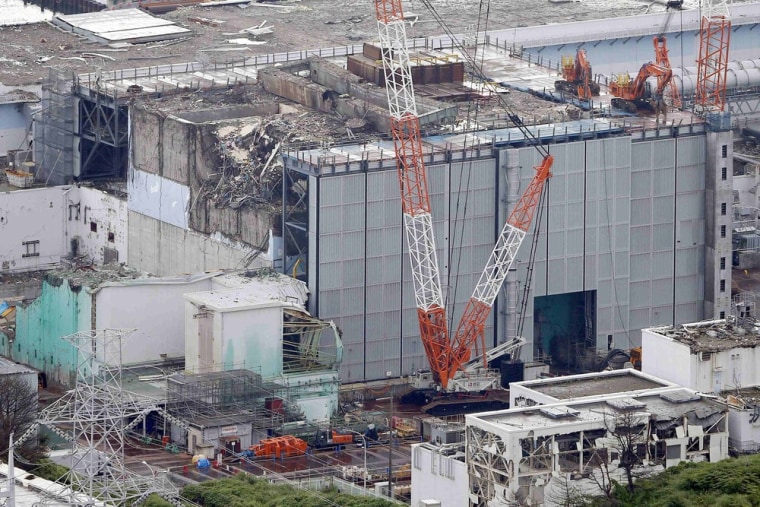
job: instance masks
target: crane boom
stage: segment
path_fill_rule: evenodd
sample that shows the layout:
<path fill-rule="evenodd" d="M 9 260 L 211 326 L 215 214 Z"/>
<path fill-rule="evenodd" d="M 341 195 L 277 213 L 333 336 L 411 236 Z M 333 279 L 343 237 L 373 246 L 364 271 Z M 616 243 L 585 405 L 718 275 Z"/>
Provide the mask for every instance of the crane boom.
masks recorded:
<path fill-rule="evenodd" d="M 446 370 L 448 349 L 450 345 L 434 236 L 426 170 L 423 161 L 419 119 L 416 108 L 401 0 L 375 0 L 376 14 L 381 47 L 392 135 L 396 152 L 396 161 L 401 195 L 403 219 L 409 251 L 418 318 L 422 342 L 433 373 Z"/>
<path fill-rule="evenodd" d="M 460 322 L 453 340 L 449 340 L 434 238 L 426 171 L 423 160 L 419 120 L 416 108 L 401 0 L 375 0 L 375 4 L 390 117 L 391 130 L 394 143 L 405 227 L 409 248 L 421 337 L 434 379 L 446 391 L 450 382 L 470 359 L 472 348 L 482 346 L 484 365 L 486 360 L 484 337 L 484 328 L 491 309 L 530 225 L 546 181 L 550 177 L 553 158 L 515 114 L 509 114 L 512 120 L 544 157 L 530 184 L 522 194 L 504 226 Z"/>

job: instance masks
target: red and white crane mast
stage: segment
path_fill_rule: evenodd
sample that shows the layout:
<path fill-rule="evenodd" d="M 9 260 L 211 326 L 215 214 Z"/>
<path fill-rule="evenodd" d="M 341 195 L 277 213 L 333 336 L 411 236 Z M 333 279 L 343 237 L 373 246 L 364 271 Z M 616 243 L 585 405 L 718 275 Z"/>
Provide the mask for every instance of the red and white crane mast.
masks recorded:
<path fill-rule="evenodd" d="M 719 112 L 724 111 L 726 100 L 725 96 L 731 28 L 731 22 L 727 0 L 706 0 L 703 5 L 703 14 L 701 19 L 697 82 L 696 87 L 695 107 L 698 113 Z"/>
<path fill-rule="evenodd" d="M 417 310 L 423 346 L 434 374 L 447 370 L 448 352 L 450 346 L 435 243 L 426 171 L 423 160 L 419 118 L 417 112 L 414 94 L 404 18 L 400 0 L 375 0 L 376 13 L 383 61 L 392 135 L 394 140 L 397 166 L 401 195 L 404 226 L 409 250 Z"/>

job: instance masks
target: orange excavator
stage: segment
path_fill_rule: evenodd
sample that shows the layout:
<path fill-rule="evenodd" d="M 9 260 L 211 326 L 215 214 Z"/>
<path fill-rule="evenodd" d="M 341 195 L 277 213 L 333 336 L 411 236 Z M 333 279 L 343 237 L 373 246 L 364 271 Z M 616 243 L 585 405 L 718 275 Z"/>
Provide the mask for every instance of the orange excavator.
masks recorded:
<path fill-rule="evenodd" d="M 600 92 L 599 84 L 592 80 L 592 70 L 587 58 L 586 51 L 578 48 L 575 59 L 571 56 L 562 56 L 562 67 L 563 79 L 555 81 L 555 89 L 558 91 L 571 93 L 582 99 L 587 100 L 594 96 L 598 96 Z"/>
<path fill-rule="evenodd" d="M 611 102 L 612 107 L 635 114 L 638 110 L 654 110 L 657 116 L 662 113 L 667 118 L 667 109 L 663 97 L 664 88 L 669 84 L 672 78 L 672 69 L 649 62 L 642 66 L 636 78 L 632 81 L 627 73 L 617 76 L 616 80 L 612 81 L 609 86 L 610 93 L 614 96 Z M 651 94 L 647 88 L 647 79 L 651 77 L 657 77 L 657 87 Z"/>

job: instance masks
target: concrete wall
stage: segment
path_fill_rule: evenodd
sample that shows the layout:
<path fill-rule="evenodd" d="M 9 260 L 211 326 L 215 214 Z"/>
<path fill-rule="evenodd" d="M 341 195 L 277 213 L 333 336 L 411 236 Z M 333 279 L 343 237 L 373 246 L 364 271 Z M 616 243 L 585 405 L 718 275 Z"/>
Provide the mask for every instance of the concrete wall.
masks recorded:
<path fill-rule="evenodd" d="M 186 276 L 174 278 L 137 280 L 122 282 L 112 282 L 100 288 L 95 294 L 96 308 L 95 323 L 96 329 L 135 329 L 133 333 L 129 334 L 123 344 L 122 357 L 123 364 L 130 364 L 161 360 L 165 357 L 171 358 L 184 357 L 185 351 L 185 312 L 182 294 L 211 289 L 211 276 L 195 277 Z"/>
<path fill-rule="evenodd" d="M 251 247 L 219 237 L 211 237 L 172 225 L 136 212 L 129 211 L 129 234 L 127 262 L 130 267 L 160 276 L 166 276 L 183 273 L 195 273 L 227 268 L 241 268 L 246 266 L 247 258 L 255 253 Z M 270 261 L 262 254 L 250 263 L 251 268 L 269 265 Z"/>
<path fill-rule="evenodd" d="M 755 420 L 754 410 L 746 409 L 730 408 L 728 420 L 729 436 L 729 444 L 740 452 L 757 452 L 760 448 L 760 420 Z"/>
<path fill-rule="evenodd" d="M 48 187 L 0 193 L 0 272 L 17 272 L 51 268 L 59 264 L 61 257 L 68 253 L 69 247 L 66 237 L 67 225 L 64 219 L 63 210 L 67 201 L 67 187 Z M 25 245 L 24 242 L 38 242 Z"/>
<path fill-rule="evenodd" d="M 68 208 L 63 211 L 69 226 L 68 234 L 70 238 L 78 238 L 78 253 L 86 255 L 94 260 L 96 264 L 104 264 L 106 259 L 123 263 L 127 261 L 128 221 L 127 202 L 115 196 L 97 189 L 83 187 L 79 188 L 74 187 L 69 194 Z M 72 204 L 72 200 L 78 198 L 76 205 Z"/>
<path fill-rule="evenodd" d="M 282 308 L 261 308 L 232 311 L 216 311 L 209 309 L 203 309 L 189 301 L 185 301 L 185 369 L 195 373 L 201 373 L 240 368 L 248 369 L 267 377 L 282 375 Z M 210 333 L 202 331 L 208 318 L 213 319 Z M 210 358 L 207 352 L 210 347 Z"/>
<path fill-rule="evenodd" d="M 18 306 L 16 318 L 16 336 L 12 349 L 11 359 L 21 362 L 46 373 L 49 383 L 72 387 L 76 380 L 77 360 L 77 351 L 72 344 L 61 338 L 79 331 L 91 329 L 92 315 L 92 296 L 87 288 L 79 286 L 71 287 L 68 281 L 50 277 L 44 282 L 41 296 L 27 306 Z"/>
<path fill-rule="evenodd" d="M 92 188 L 69 186 L 57 186 L 0 193 L 0 271 L 26 271 L 51 268 L 60 264 L 62 257 L 70 256 L 72 252 L 71 240 L 77 238 L 77 255 L 87 255 L 97 264 L 102 264 L 107 256 L 123 262 L 127 261 L 127 209 L 126 202 L 108 193 Z M 39 241 L 27 248 L 23 242 Z M 40 255 L 24 256 L 35 252 Z"/>
<path fill-rule="evenodd" d="M 284 386 L 288 386 L 291 398 L 302 410 L 306 419 L 312 422 L 329 422 L 332 416 L 337 413 L 340 384 L 337 371 L 319 371 L 294 374 L 288 374 L 273 380 Z"/>
<path fill-rule="evenodd" d="M 693 383 L 692 361 L 694 356 L 691 354 L 690 347 L 657 333 L 653 330 L 643 329 L 642 334 L 642 372 L 682 386 L 697 390 Z"/>
<path fill-rule="evenodd" d="M 21 103 L 0 104 L 0 157 L 6 156 L 9 149 L 10 150 L 26 149 L 28 146 L 27 131 L 30 131 L 31 123 L 31 115 L 29 105 L 25 103 Z"/>
<path fill-rule="evenodd" d="M 413 444 L 411 451 L 412 458 L 411 479 L 411 506 L 418 507 L 420 501 L 434 499 L 441 502 L 441 507 L 459 507 L 469 505 L 469 479 L 466 464 L 462 461 L 442 454 L 436 450 L 430 448 L 429 444 Z"/>
<path fill-rule="evenodd" d="M 268 211 L 245 207 L 234 209 L 227 207 L 217 207 L 207 200 L 206 192 L 210 185 L 217 185 L 217 180 L 213 178 L 223 163 L 217 152 L 218 140 L 214 132 L 222 120 L 199 123 L 177 116 L 163 116 L 139 107 L 134 107 L 130 109 L 131 161 L 128 178 L 130 189 L 130 210 L 164 221 L 176 227 L 193 230 L 199 233 L 229 238 L 231 242 L 244 242 L 250 247 L 265 249 L 268 241 L 272 217 Z M 250 107 L 231 108 L 225 113 L 229 121 L 240 121 L 241 115 L 250 114 Z M 190 118 L 225 116 L 219 111 L 213 111 L 206 114 L 193 113 Z"/>

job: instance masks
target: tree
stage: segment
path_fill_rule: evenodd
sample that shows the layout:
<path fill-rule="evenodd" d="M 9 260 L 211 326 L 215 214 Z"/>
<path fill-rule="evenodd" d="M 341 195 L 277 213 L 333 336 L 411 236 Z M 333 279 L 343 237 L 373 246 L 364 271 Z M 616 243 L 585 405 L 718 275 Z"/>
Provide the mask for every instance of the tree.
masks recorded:
<path fill-rule="evenodd" d="M 609 414 L 605 418 L 605 426 L 607 430 L 608 440 L 611 441 L 610 451 L 618 456 L 619 466 L 624 470 L 626 482 L 626 489 L 630 492 L 634 492 L 634 480 L 637 476 L 634 472 L 635 468 L 642 466 L 645 462 L 650 436 L 649 415 L 631 410 L 624 410 L 618 413 Z M 613 482 L 609 476 L 602 481 L 606 488 L 605 494 L 609 497 L 611 486 Z M 606 470 L 609 475 L 609 470 L 602 466 L 602 473 Z"/>
<path fill-rule="evenodd" d="M 18 439 L 30 426 L 36 422 L 38 407 L 38 398 L 37 389 L 18 375 L 0 375 L 0 449 L 6 449 L 9 443 L 10 434 L 14 433 L 14 439 Z M 29 461 L 35 461 L 43 455 L 41 447 L 36 439 L 28 439 L 15 451 Z"/>

